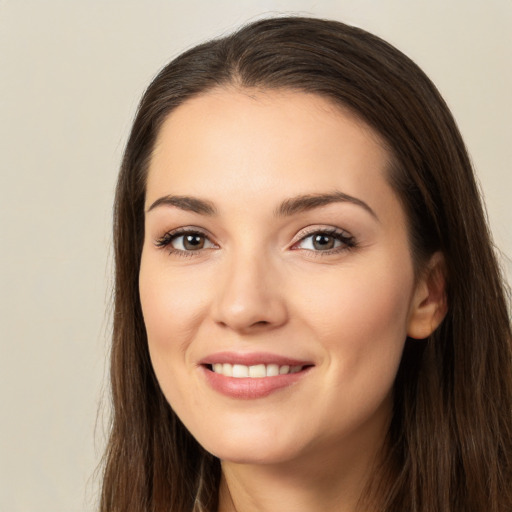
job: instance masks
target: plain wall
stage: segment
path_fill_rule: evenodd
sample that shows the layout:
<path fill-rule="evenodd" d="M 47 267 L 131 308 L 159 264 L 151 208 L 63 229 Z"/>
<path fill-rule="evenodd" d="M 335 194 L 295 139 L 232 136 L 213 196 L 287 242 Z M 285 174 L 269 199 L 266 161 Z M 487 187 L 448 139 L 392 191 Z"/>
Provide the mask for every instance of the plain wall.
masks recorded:
<path fill-rule="evenodd" d="M 7 512 L 66 512 L 95 510 L 98 481 L 92 476 L 103 450 L 106 410 L 95 423 L 102 396 L 108 405 L 107 358 L 110 329 L 109 309 L 111 280 L 111 204 L 118 165 L 138 99 L 157 70 L 183 50 L 207 38 L 226 33 L 246 21 L 277 12 L 290 12 L 333 18 L 363 27 L 385 38 L 414 59 L 436 83 L 454 113 L 471 154 L 486 198 L 490 221 L 499 248 L 510 257 L 512 253 L 512 211 L 510 207 L 512 147 L 512 2 L 508 0 L 348 0 L 328 1 L 228 0 L 146 1 L 0 0 L 0 308 L 1 342 L 0 373 L 0 510 Z M 508 273 L 512 275 L 511 262 L 503 261 Z"/>

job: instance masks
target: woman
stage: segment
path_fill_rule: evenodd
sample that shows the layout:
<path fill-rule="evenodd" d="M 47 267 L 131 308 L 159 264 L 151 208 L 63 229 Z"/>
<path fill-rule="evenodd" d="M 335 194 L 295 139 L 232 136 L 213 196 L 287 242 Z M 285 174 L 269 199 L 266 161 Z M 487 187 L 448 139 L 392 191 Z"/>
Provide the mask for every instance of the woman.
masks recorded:
<path fill-rule="evenodd" d="M 393 47 L 369 33 L 332 21 L 292 17 L 256 21 L 233 35 L 192 48 L 165 67 L 145 92 L 128 142 L 118 182 L 115 211 L 116 289 L 111 373 L 114 415 L 106 462 L 101 511 L 267 511 L 507 511 L 512 509 L 512 376 L 511 335 L 504 290 L 468 156 L 452 116 L 434 86 L 415 64 Z"/>

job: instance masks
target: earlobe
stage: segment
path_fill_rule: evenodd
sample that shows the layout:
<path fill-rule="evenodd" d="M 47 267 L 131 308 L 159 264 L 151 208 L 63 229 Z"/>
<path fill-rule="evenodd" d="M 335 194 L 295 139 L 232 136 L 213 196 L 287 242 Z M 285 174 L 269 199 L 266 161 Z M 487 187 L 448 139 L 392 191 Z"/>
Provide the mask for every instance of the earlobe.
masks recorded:
<path fill-rule="evenodd" d="M 408 325 L 407 335 L 412 338 L 419 339 L 424 339 L 431 335 L 441 323 L 446 315 L 448 308 L 446 294 L 446 271 L 444 258 L 442 252 L 436 252 L 431 258 L 428 264 L 422 274 L 417 284 L 411 306 Z"/>

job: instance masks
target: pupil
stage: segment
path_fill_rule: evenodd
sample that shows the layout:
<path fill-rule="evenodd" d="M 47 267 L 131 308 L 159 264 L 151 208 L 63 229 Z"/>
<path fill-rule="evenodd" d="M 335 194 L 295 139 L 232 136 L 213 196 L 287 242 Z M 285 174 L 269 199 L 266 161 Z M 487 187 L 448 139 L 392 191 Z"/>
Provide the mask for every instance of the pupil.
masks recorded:
<path fill-rule="evenodd" d="M 204 244 L 204 240 L 202 236 L 198 235 L 187 235 L 184 239 L 184 247 L 187 249 L 191 249 L 193 250 L 202 248 Z"/>
<path fill-rule="evenodd" d="M 317 234 L 314 239 L 313 244 L 316 249 L 322 249 L 324 250 L 333 248 L 334 244 L 334 239 L 332 236 L 321 234 Z"/>

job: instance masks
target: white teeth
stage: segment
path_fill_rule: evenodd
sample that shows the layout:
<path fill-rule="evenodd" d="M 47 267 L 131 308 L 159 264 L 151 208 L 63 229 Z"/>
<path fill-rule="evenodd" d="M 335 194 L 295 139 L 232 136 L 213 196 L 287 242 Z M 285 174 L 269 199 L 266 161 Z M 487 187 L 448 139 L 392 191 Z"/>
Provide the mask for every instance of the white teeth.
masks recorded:
<path fill-rule="evenodd" d="M 275 376 L 279 375 L 279 365 L 275 364 L 268 364 L 266 368 L 266 376 Z"/>
<path fill-rule="evenodd" d="M 232 368 L 232 376 L 236 378 L 241 378 L 248 377 L 249 375 L 249 367 L 244 365 L 234 364 Z"/>
<path fill-rule="evenodd" d="M 249 366 L 239 364 L 221 363 L 213 363 L 212 368 L 213 372 L 229 377 L 240 378 L 256 378 L 271 377 L 281 375 L 297 373 L 301 371 L 304 367 L 299 365 L 295 366 L 284 365 L 280 366 L 276 364 L 261 364 Z"/>
<path fill-rule="evenodd" d="M 252 378 L 261 378 L 266 376 L 266 368 L 264 364 L 260 364 L 258 365 L 250 366 L 249 369 L 249 376 Z"/>

